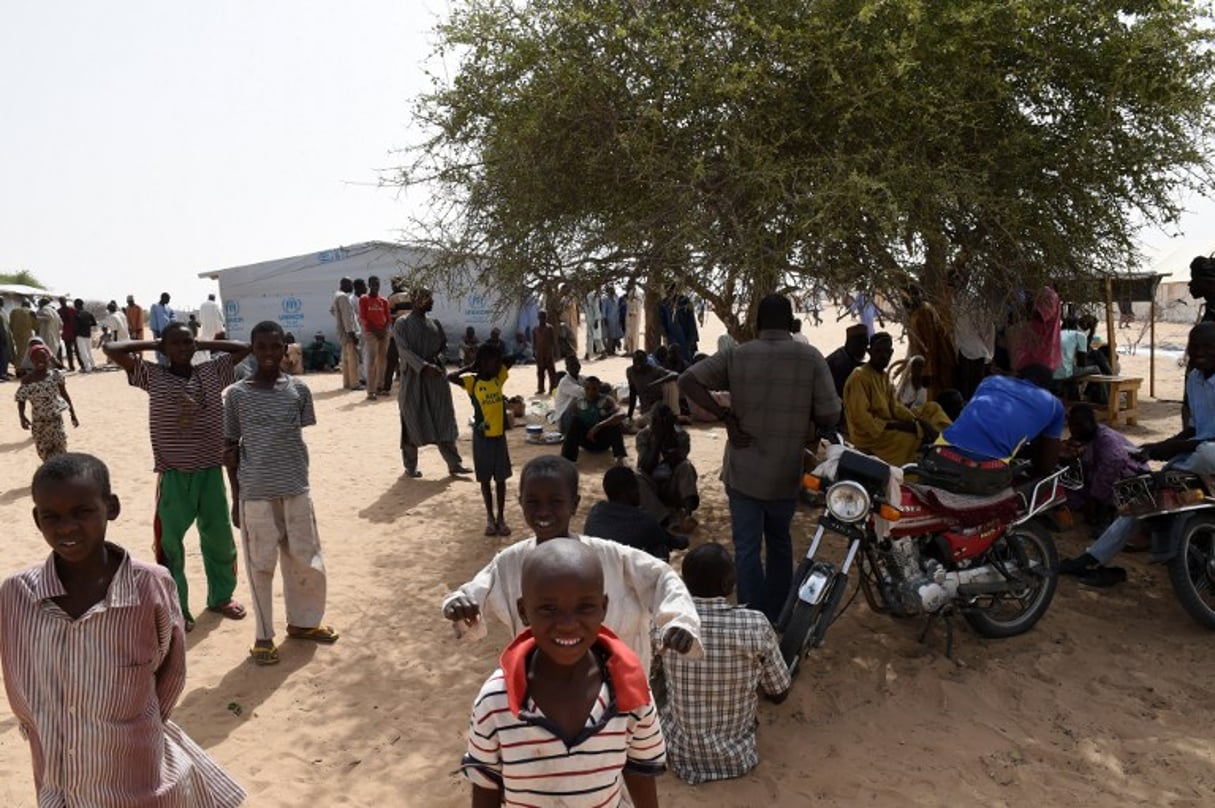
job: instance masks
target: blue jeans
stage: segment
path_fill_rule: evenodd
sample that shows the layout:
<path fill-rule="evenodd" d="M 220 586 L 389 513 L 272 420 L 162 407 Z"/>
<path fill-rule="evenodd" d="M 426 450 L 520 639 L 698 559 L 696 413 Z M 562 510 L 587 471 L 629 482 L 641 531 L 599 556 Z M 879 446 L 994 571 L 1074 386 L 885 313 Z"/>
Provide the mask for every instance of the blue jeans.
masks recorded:
<path fill-rule="evenodd" d="M 732 523 L 732 538 L 734 544 L 738 602 L 760 610 L 772 621 L 777 620 L 792 582 L 793 560 L 790 526 L 796 506 L 796 499 L 760 500 L 726 487 Z M 761 562 L 761 546 L 766 552 Z"/>

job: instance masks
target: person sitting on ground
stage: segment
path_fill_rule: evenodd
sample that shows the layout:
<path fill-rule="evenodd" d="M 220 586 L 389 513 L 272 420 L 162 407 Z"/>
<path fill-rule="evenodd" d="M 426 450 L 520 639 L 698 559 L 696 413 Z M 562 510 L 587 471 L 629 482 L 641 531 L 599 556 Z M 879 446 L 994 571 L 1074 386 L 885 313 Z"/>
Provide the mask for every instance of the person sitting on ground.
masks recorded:
<path fill-rule="evenodd" d="M 1072 406 L 1068 413 L 1069 440 L 1063 446 L 1063 457 L 1077 461 L 1082 471 L 1085 486 L 1080 490 L 1067 492 L 1068 506 L 1071 511 L 1083 512 L 1086 520 L 1093 529 L 1094 537 L 1099 536 L 1117 514 L 1113 487 L 1118 480 L 1147 473 L 1150 469 L 1139 449 L 1122 434 L 1105 424 L 1099 424 L 1092 406 L 1080 402 Z"/>
<path fill-rule="evenodd" d="M 535 361 L 534 354 L 530 345 L 523 331 L 517 331 L 515 337 L 513 358 L 514 364 L 529 364 Z"/>
<path fill-rule="evenodd" d="M 519 497 L 525 521 L 535 534 L 500 551 L 475 577 L 445 597 L 441 606 L 446 619 L 476 630 L 476 636 L 484 636 L 483 611 L 505 624 L 513 636 L 524 628 L 516 607 L 521 594 L 521 568 L 529 551 L 554 538 L 573 537 L 594 550 L 604 567 L 609 604 L 604 623 L 636 653 L 648 672 L 651 658 L 651 626 L 657 626 L 667 647 L 699 657 L 704 651 L 699 639 L 699 622 L 694 605 L 682 581 L 668 565 L 645 552 L 609 540 L 570 533 L 570 524 L 579 504 L 579 475 L 575 465 L 557 455 L 540 455 L 524 465 L 519 480 Z"/>
<path fill-rule="evenodd" d="M 1215 474 L 1215 322 L 1203 321 L 1189 332 L 1187 351 L 1190 362 L 1185 384 L 1185 399 L 1188 405 L 1186 426 L 1177 434 L 1162 441 L 1145 444 L 1140 448 L 1151 460 L 1168 461 L 1164 468 L 1198 474 Z M 1126 579 L 1125 569 L 1107 566 L 1135 534 L 1139 526 L 1138 519 L 1128 516 L 1118 516 L 1081 556 L 1061 561 L 1059 568 L 1060 574 L 1079 575 L 1082 583 L 1098 586 L 1111 586 Z"/>
<path fill-rule="evenodd" d="M 1035 475 L 1044 476 L 1055 471 L 1059 459 L 1065 414 L 1062 402 L 1049 392 L 1051 370 L 1041 365 L 1030 365 L 1021 370 L 1021 378 L 996 375 L 985 378 L 952 425 L 945 428 L 930 451 L 926 452 L 919 466 L 920 481 L 962 494 L 989 497 L 1008 489 L 1012 482 L 1011 460 L 1020 454 L 1029 454 Z"/>
<path fill-rule="evenodd" d="M 560 432 L 564 434 L 568 432 L 575 408 L 570 405 L 585 399 L 584 380 L 581 375 L 581 362 L 575 354 L 570 354 L 565 357 L 564 363 L 565 371 L 557 382 L 554 397 L 553 408 L 549 416 L 550 420 L 557 425 Z"/>
<path fill-rule="evenodd" d="M 597 377 L 589 376 L 584 381 L 585 397 L 571 404 L 573 415 L 563 438 L 561 455 L 572 462 L 576 462 L 581 448 L 597 452 L 611 449 L 617 464 L 624 463 L 627 456 L 621 427 L 627 415 L 620 409 L 613 398 L 601 391 L 601 382 Z"/>
<path fill-rule="evenodd" d="M 507 357 L 507 351 L 506 346 L 501 337 L 501 329 L 497 327 L 492 327 L 489 338 L 483 343 L 497 350 L 502 357 Z"/>
<path fill-rule="evenodd" d="M 448 375 L 449 382 L 462 389 L 469 395 L 474 409 L 473 446 L 474 472 L 480 485 L 487 516 L 485 536 L 508 536 L 512 533 L 504 518 L 506 480 L 513 474 L 505 434 L 508 423 L 503 387 L 509 376 L 510 359 L 504 359 L 499 348 L 488 341 L 478 348 L 475 362 Z M 495 517 L 493 494 L 490 485 L 491 481 L 496 484 L 497 508 Z"/>
<path fill-rule="evenodd" d="M 682 348 L 678 343 L 673 343 L 668 346 L 660 346 L 654 350 L 654 359 L 659 366 L 680 375 L 688 366 L 683 356 Z"/>
<path fill-rule="evenodd" d="M 864 364 L 869 342 L 868 333 L 864 325 L 853 325 L 846 329 L 845 343 L 828 355 L 826 359 L 837 394 L 842 400 L 844 385 L 852 372 Z"/>
<path fill-rule="evenodd" d="M 698 474 L 690 459 L 690 436 L 678 424 L 673 410 L 664 403 L 654 408 L 650 425 L 639 431 L 636 437 L 637 464 L 641 485 L 641 507 L 664 525 L 681 532 L 691 532 L 698 525 L 693 515 L 700 503 L 697 484 Z"/>
<path fill-rule="evenodd" d="M 302 349 L 292 332 L 286 332 L 284 340 L 285 344 L 285 352 L 281 367 L 282 372 L 293 375 L 303 375 Z"/>
<path fill-rule="evenodd" d="M 468 326 L 460 344 L 461 358 L 461 362 L 462 366 L 468 366 L 474 363 L 476 358 L 476 353 L 480 343 L 477 338 L 474 326 Z"/>
<path fill-rule="evenodd" d="M 756 740 L 759 692 L 774 704 L 784 701 L 791 687 L 790 673 L 783 660 L 775 632 L 762 612 L 729 603 L 735 585 L 734 560 L 722 545 L 709 542 L 694 549 L 682 561 L 683 578 L 693 597 L 701 622 L 706 649 L 705 659 L 691 664 L 673 654 L 662 654 L 661 661 L 664 673 L 665 699 L 659 694 L 661 720 L 668 747 L 668 759 L 679 779 L 692 784 L 743 776 L 760 762 Z"/>
<path fill-rule="evenodd" d="M 311 372 L 332 371 L 337 369 L 340 356 L 338 346 L 326 340 L 324 332 L 316 331 L 313 342 L 302 348 L 302 359 L 305 372 Z"/>
<path fill-rule="evenodd" d="M 950 424 L 938 405 L 929 401 L 915 412 L 899 402 L 887 371 L 893 352 L 893 339 L 887 332 L 876 332 L 869 344 L 870 361 L 854 371 L 845 384 L 843 402 L 850 439 L 858 450 L 875 456 L 890 464 L 901 466 L 918 458 L 924 444 L 935 440 L 940 431 Z"/>
<path fill-rule="evenodd" d="M 487 679 L 474 702 L 461 769 L 472 783 L 472 806 L 496 806 L 510 802 L 505 796 L 525 794 L 529 805 L 631 805 L 641 808 L 658 808 L 656 777 L 666 770 L 661 727 L 648 685 L 647 670 L 623 642 L 604 627 L 609 604 L 604 566 L 594 552 L 576 540 L 558 538 L 532 550 L 522 566 L 522 595 L 516 607 L 529 628 L 520 633 L 501 655 L 498 669 Z"/>
<path fill-rule="evenodd" d="M 669 560 L 671 550 L 687 549 L 688 543 L 687 537 L 673 535 L 650 514 L 641 508 L 641 488 L 636 472 L 625 466 L 614 466 L 604 474 L 603 489 L 608 501 L 599 501 L 590 509 L 584 527 L 584 533 L 613 541 L 642 550 L 664 561 Z"/>
<path fill-rule="evenodd" d="M 651 363 L 645 351 L 638 350 L 633 353 L 633 360 L 626 372 L 629 389 L 629 400 L 627 416 L 638 426 L 643 426 L 648 422 L 650 413 L 657 404 L 664 403 L 678 413 L 679 400 L 678 383 L 678 374 Z M 640 417 L 634 420 L 634 415 L 638 400 L 640 404 Z"/>
<path fill-rule="evenodd" d="M 909 409 L 914 410 L 928 403 L 928 386 L 932 379 L 925 374 L 926 366 L 926 361 L 924 357 L 919 355 L 913 355 L 906 360 L 896 387 L 896 396 L 898 401 Z"/>

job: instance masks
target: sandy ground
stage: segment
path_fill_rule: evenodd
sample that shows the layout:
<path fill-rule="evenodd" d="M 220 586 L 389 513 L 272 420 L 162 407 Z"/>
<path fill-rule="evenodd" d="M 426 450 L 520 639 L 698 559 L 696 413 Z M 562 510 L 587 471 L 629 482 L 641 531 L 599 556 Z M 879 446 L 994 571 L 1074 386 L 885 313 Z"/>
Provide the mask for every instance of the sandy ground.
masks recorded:
<path fill-rule="evenodd" d="M 942 634 L 918 644 L 919 622 L 898 622 L 872 614 L 858 598 L 804 670 L 786 704 L 761 708 L 761 764 L 749 777 L 692 789 L 668 774 L 659 784 L 663 804 L 677 808 L 800 804 L 888 806 L 962 804 L 1210 805 L 1215 785 L 1215 745 L 1208 720 L 1215 689 L 1209 670 L 1209 637 L 1175 603 L 1163 571 L 1129 556 L 1129 582 L 1113 590 L 1090 590 L 1063 579 L 1051 610 L 1032 633 L 1009 641 L 986 641 L 959 624 L 954 662 L 944 657 Z M 506 638 L 499 626 L 479 645 L 457 642 L 437 606 L 443 593 L 472 575 L 506 540 L 484 538 L 479 488 L 471 479 L 449 479 L 434 447 L 422 451 L 422 480 L 401 479 L 395 401 L 365 402 L 361 394 L 342 392 L 338 375 L 306 376 L 316 396 L 319 425 L 308 430 L 314 494 L 330 577 L 328 616 L 344 636 L 334 648 L 285 641 L 279 667 L 257 668 L 246 662 L 253 622 L 230 622 L 204 612 L 189 640 L 189 682 L 173 717 L 248 789 L 250 806 L 466 806 L 468 787 L 453 772 L 462 752 L 468 708 Z M 149 560 L 154 479 L 146 430 L 146 398 L 117 372 L 68 379 L 83 425 L 70 433 L 70 448 L 96 453 L 109 463 L 124 508 L 109 537 Z M 6 570 L 42 561 L 47 551 L 29 516 L 28 480 L 39 462 L 12 409 L 0 423 L 0 540 Z M 693 540 L 728 540 L 728 514 L 718 474 L 725 431 L 701 427 L 693 435 L 693 457 L 703 477 L 702 526 Z M 28 751 L 9 712 L 0 709 L 0 806 L 33 806 Z M 1167 403 L 1144 399 L 1141 424 L 1126 431 L 1137 440 L 1175 431 L 1181 377 L 1174 358 L 1160 358 L 1157 392 Z M 599 478 L 610 460 L 584 454 L 583 513 L 599 495 Z M 825 354 L 841 343 L 845 322 L 806 331 Z M 589 372 L 622 383 L 626 359 L 591 362 Z M 509 435 L 515 469 L 543 449 L 525 445 L 520 429 Z M 466 396 L 456 396 L 463 452 L 471 464 Z M 202 572 L 196 546 L 189 561 L 196 611 L 201 611 Z M 814 513 L 800 512 L 794 526 L 800 553 L 812 529 Z M 517 538 L 526 535 L 512 480 L 508 518 Z M 507 391 L 526 395 L 534 389 L 530 367 L 512 377 Z M 1124 358 L 1123 373 L 1147 376 L 1147 353 Z M 1057 538 L 1062 556 L 1077 554 L 1085 543 L 1078 533 Z M 1163 326 L 1159 338 L 1183 344 L 1185 327 Z M 237 596 L 248 601 L 243 578 Z"/>

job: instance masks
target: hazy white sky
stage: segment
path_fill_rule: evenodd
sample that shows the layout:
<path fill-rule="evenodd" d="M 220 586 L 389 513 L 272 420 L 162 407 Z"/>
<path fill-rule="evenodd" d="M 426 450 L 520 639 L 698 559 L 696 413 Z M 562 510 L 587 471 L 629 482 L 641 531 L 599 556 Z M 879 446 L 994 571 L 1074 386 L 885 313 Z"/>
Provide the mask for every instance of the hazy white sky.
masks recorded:
<path fill-rule="evenodd" d="M 132 292 L 147 306 L 164 290 L 182 307 L 197 305 L 216 284 L 196 278 L 198 272 L 305 253 L 366 240 L 395 240 L 411 209 L 423 209 L 426 200 L 376 188 L 377 170 L 397 163 L 392 151 L 418 137 L 410 128 L 410 99 L 428 86 L 423 71 L 436 14 L 446 9 L 446 0 L 357 0 L 345 3 L 310 0 L 212 0 L 208 2 L 38 0 L 7 4 L 0 33 L 0 69 L 4 118 L 0 132 L 0 271 L 30 270 L 52 288 L 88 298 L 119 299 Z M 1199 212 L 1185 224 L 1192 243 L 1215 230 L 1215 206 L 1195 204 Z"/>
<path fill-rule="evenodd" d="M 147 306 L 164 290 L 182 306 L 193 306 L 217 285 L 195 277 L 201 271 L 295 255 L 365 240 L 395 240 L 411 206 L 425 203 L 376 187 L 377 170 L 398 163 L 391 151 L 411 141 L 410 99 L 428 86 L 423 72 L 436 12 L 446 8 L 445 0 L 358 0 L 349 3 L 308 0 L 211 0 L 207 2 L 37 0 L 6 5 L 0 39 L 4 123 L 0 130 L 0 271 L 30 270 L 52 288 L 90 298 L 119 299 L 132 292 Z"/>

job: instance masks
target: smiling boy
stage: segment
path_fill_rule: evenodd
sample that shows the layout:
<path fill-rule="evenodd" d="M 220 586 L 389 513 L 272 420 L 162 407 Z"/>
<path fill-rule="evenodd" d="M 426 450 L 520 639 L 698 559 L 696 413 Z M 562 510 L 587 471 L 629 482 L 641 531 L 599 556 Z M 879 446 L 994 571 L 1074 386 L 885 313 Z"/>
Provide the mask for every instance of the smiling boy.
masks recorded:
<path fill-rule="evenodd" d="M 460 766 L 473 784 L 473 808 L 491 808 L 525 794 L 528 804 L 576 806 L 656 808 L 658 802 L 655 777 L 665 771 L 665 747 L 644 669 L 630 649 L 602 625 L 610 601 L 604 587 L 604 570 L 593 549 L 574 539 L 555 539 L 530 550 L 521 569 L 522 594 L 515 605 L 521 620 L 529 626 L 502 653 L 499 669 L 485 682 L 472 708 L 467 751 Z"/>
<path fill-rule="evenodd" d="M 698 658 L 702 653 L 699 618 L 690 594 L 680 577 L 665 563 L 640 550 L 600 538 L 571 534 L 569 524 L 578 507 L 578 472 L 573 463 L 558 456 L 546 455 L 529 460 L 519 476 L 520 500 L 525 520 L 536 534 L 499 552 L 474 578 L 448 595 L 441 604 L 446 619 L 471 626 L 483 633 L 482 609 L 506 625 L 513 637 L 526 627 L 515 607 L 522 594 L 522 572 L 528 552 L 553 539 L 566 537 L 578 539 L 595 553 L 604 571 L 606 592 L 609 597 L 603 622 L 638 655 L 646 671 L 652 656 L 650 633 L 653 625 L 659 629 L 662 646 Z"/>
<path fill-rule="evenodd" d="M 176 806 L 182 808 L 226 808 L 243 803 L 244 791 L 169 718 L 186 682 L 184 627 L 173 580 L 165 568 L 135 560 L 123 548 L 105 541 L 108 524 L 120 515 L 119 499 L 111 491 L 108 468 L 92 455 L 66 453 L 50 458 L 32 478 L 33 520 L 53 552 L 44 563 L 16 573 L 0 584 L 0 665 L 10 706 L 30 747 L 38 806 Z"/>

